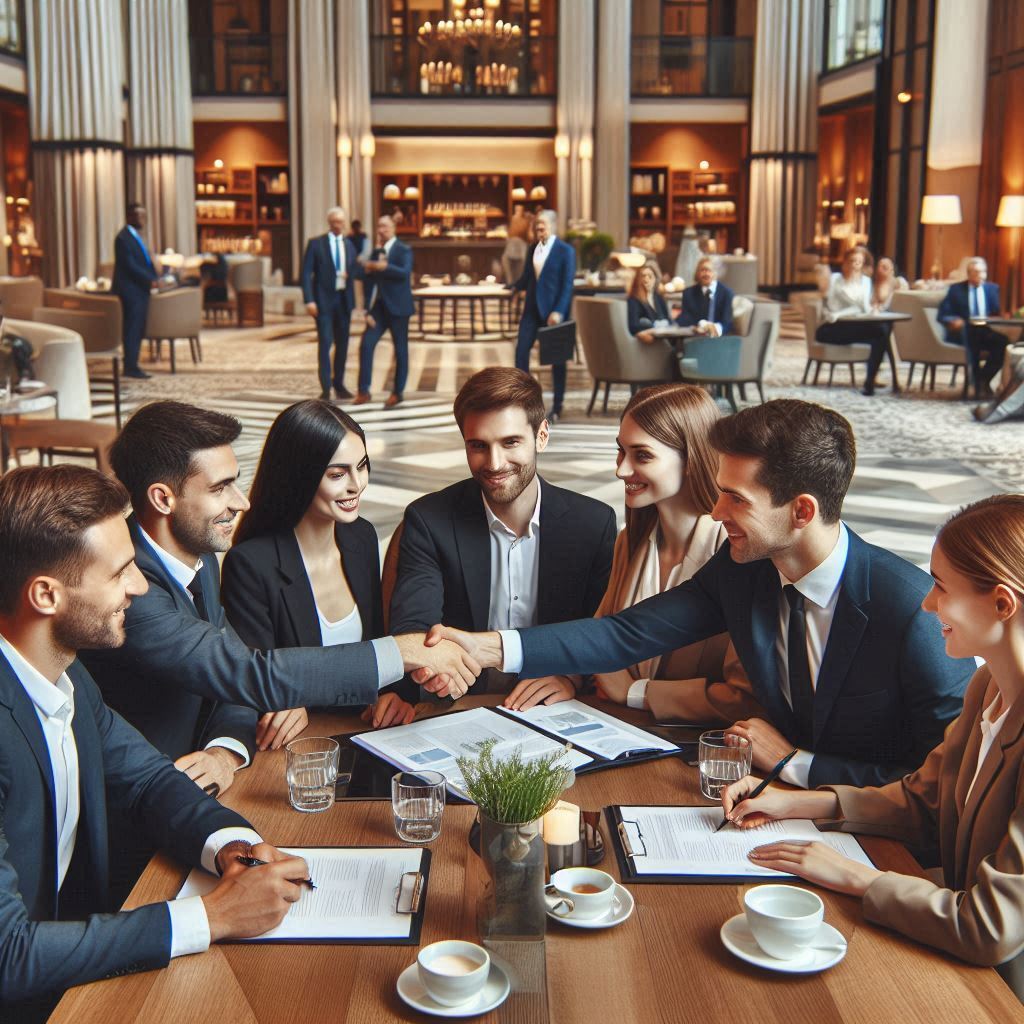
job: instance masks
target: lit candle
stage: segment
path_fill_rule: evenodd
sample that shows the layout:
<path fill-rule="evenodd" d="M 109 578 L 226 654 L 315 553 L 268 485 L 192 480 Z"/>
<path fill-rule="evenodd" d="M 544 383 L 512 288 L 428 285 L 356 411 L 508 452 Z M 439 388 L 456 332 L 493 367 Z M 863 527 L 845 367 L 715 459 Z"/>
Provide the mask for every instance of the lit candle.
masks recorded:
<path fill-rule="evenodd" d="M 565 801 L 560 801 L 543 816 L 543 833 L 545 842 L 550 845 L 570 845 L 580 840 L 580 810 L 578 806 Z"/>

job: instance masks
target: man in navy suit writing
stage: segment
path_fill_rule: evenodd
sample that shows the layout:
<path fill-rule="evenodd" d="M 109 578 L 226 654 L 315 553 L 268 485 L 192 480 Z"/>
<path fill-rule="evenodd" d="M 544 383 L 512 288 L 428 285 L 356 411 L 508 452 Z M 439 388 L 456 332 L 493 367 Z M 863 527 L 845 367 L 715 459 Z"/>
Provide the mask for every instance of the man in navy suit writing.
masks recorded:
<path fill-rule="evenodd" d="M 696 283 L 685 289 L 681 295 L 682 309 L 676 322 L 681 326 L 695 327 L 695 332 L 712 337 L 719 337 L 732 332 L 733 324 L 732 312 L 734 293 L 725 285 L 717 281 L 715 262 L 713 258 L 706 256 L 699 260 L 695 271 Z"/>
<path fill-rule="evenodd" d="M 534 224 L 535 242 L 527 252 L 523 273 L 512 287 L 516 291 L 526 291 L 525 300 L 519 328 L 515 357 L 515 367 L 529 373 L 530 353 L 540 327 L 557 325 L 569 317 L 572 301 L 576 262 L 574 247 L 556 237 L 557 217 L 553 210 L 542 210 L 537 214 Z M 552 365 L 553 405 L 546 418 L 555 423 L 561 415 L 566 385 L 567 369 L 565 363 Z"/>
<path fill-rule="evenodd" d="M 850 423 L 834 411 L 796 400 L 775 400 L 716 422 L 711 439 L 721 456 L 717 479 L 720 495 L 712 514 L 725 525 L 729 542 L 690 580 L 613 616 L 524 629 L 472 634 L 436 626 L 431 635 L 460 641 L 482 667 L 496 666 L 528 678 L 559 674 L 610 672 L 727 630 L 766 717 L 735 723 L 732 731 L 751 740 L 755 767 L 767 771 L 795 747 L 799 752 L 783 771 L 784 782 L 811 787 L 829 783 L 879 786 L 913 769 L 940 742 L 946 725 L 960 713 L 965 686 L 976 668 L 972 659 L 947 658 L 939 625 L 920 606 L 932 583 L 922 570 L 860 538 L 840 520 L 841 506 L 854 471 L 855 449 Z"/>
<path fill-rule="evenodd" d="M 139 379 L 148 379 L 150 375 L 138 367 L 142 338 L 145 328 L 151 289 L 159 278 L 151 256 L 142 235 L 146 225 L 146 211 L 142 204 L 133 201 L 127 208 L 127 223 L 115 238 L 115 259 L 111 291 L 121 300 L 123 325 L 124 376 Z"/>
<path fill-rule="evenodd" d="M 351 315 L 355 304 L 354 280 L 363 273 L 352 240 L 345 235 L 346 217 L 342 207 L 334 207 L 327 211 L 328 232 L 312 239 L 308 242 L 303 262 L 301 282 L 306 308 L 315 321 L 318 338 L 318 368 L 322 399 L 330 400 L 332 384 L 336 399 L 347 400 L 353 397 L 343 384 L 348 350 Z M 333 374 L 331 366 L 332 344 L 334 349 Z"/>
<path fill-rule="evenodd" d="M 1002 368 L 1007 340 L 1005 336 L 985 324 L 971 322 L 1000 314 L 1000 298 L 998 285 L 987 282 L 987 265 L 984 259 L 975 256 L 967 264 L 967 280 L 951 285 L 941 303 L 937 315 L 938 320 L 945 325 L 947 340 L 967 348 L 971 376 L 977 398 L 989 397 L 992 393 L 991 382 Z M 982 366 L 982 354 L 987 352 L 987 358 Z"/>
<path fill-rule="evenodd" d="M 408 336 L 409 320 L 414 311 L 411 284 L 413 257 L 411 248 L 396 238 L 394 221 L 389 215 L 378 219 L 378 246 L 364 264 L 366 299 L 366 329 L 361 343 L 358 393 L 354 405 L 369 403 L 374 350 L 385 330 L 390 330 L 394 346 L 396 366 L 393 389 L 384 406 L 391 409 L 403 400 L 408 373 Z"/>

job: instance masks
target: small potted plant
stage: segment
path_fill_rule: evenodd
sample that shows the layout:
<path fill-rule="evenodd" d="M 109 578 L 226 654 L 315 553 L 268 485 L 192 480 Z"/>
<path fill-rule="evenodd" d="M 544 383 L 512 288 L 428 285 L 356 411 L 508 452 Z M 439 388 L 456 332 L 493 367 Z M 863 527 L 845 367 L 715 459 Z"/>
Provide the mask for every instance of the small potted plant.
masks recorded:
<path fill-rule="evenodd" d="M 545 852 L 540 830 L 540 819 L 574 781 L 574 773 L 564 756 L 569 747 L 542 758 L 524 759 L 518 746 L 508 758 L 494 759 L 495 740 L 488 740 L 481 744 L 477 758 L 460 757 L 458 762 L 469 796 L 479 806 L 481 823 L 480 852 L 490 880 L 477 918 L 482 939 L 538 939 L 545 935 L 544 873 L 545 869 Z"/>

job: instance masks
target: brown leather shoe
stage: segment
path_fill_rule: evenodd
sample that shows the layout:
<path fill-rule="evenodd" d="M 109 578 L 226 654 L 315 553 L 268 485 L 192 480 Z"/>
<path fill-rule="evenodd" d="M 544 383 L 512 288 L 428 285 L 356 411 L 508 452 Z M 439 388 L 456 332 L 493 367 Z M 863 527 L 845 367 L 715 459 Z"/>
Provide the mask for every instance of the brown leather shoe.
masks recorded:
<path fill-rule="evenodd" d="M 389 396 L 384 403 L 385 408 L 393 408 L 403 401 L 404 396 L 401 394 L 393 392 Z"/>
<path fill-rule="evenodd" d="M 369 393 L 359 392 L 355 398 L 352 404 L 357 406 L 369 403 L 371 401 L 371 397 Z"/>

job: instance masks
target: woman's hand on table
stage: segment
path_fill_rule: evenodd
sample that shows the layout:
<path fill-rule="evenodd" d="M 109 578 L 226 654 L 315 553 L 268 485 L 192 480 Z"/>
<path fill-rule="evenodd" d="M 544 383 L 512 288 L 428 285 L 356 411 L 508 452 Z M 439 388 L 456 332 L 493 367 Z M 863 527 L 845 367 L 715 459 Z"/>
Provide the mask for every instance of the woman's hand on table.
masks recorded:
<path fill-rule="evenodd" d="M 361 714 L 361 719 L 371 724 L 374 729 L 408 724 L 415 718 L 415 707 L 404 700 L 395 693 L 387 693 L 380 696 L 376 703 L 367 707 Z"/>
<path fill-rule="evenodd" d="M 853 896 L 862 896 L 872 883 L 882 872 L 846 857 L 822 842 L 780 841 L 755 848 L 749 855 L 749 859 L 758 866 L 791 873 L 810 882 Z"/>
<path fill-rule="evenodd" d="M 296 708 L 266 713 L 258 720 L 255 739 L 259 750 L 278 749 L 299 735 L 308 726 L 308 714 L 304 708 Z"/>
<path fill-rule="evenodd" d="M 576 690 L 571 679 L 567 676 L 550 676 L 520 681 L 505 699 L 503 706 L 511 710 L 525 711 L 539 704 L 554 704 L 575 698 Z"/>
<path fill-rule="evenodd" d="M 608 673 L 594 674 L 598 697 L 623 705 L 627 704 L 627 696 L 630 688 L 635 681 L 628 671 L 624 669 Z"/>

